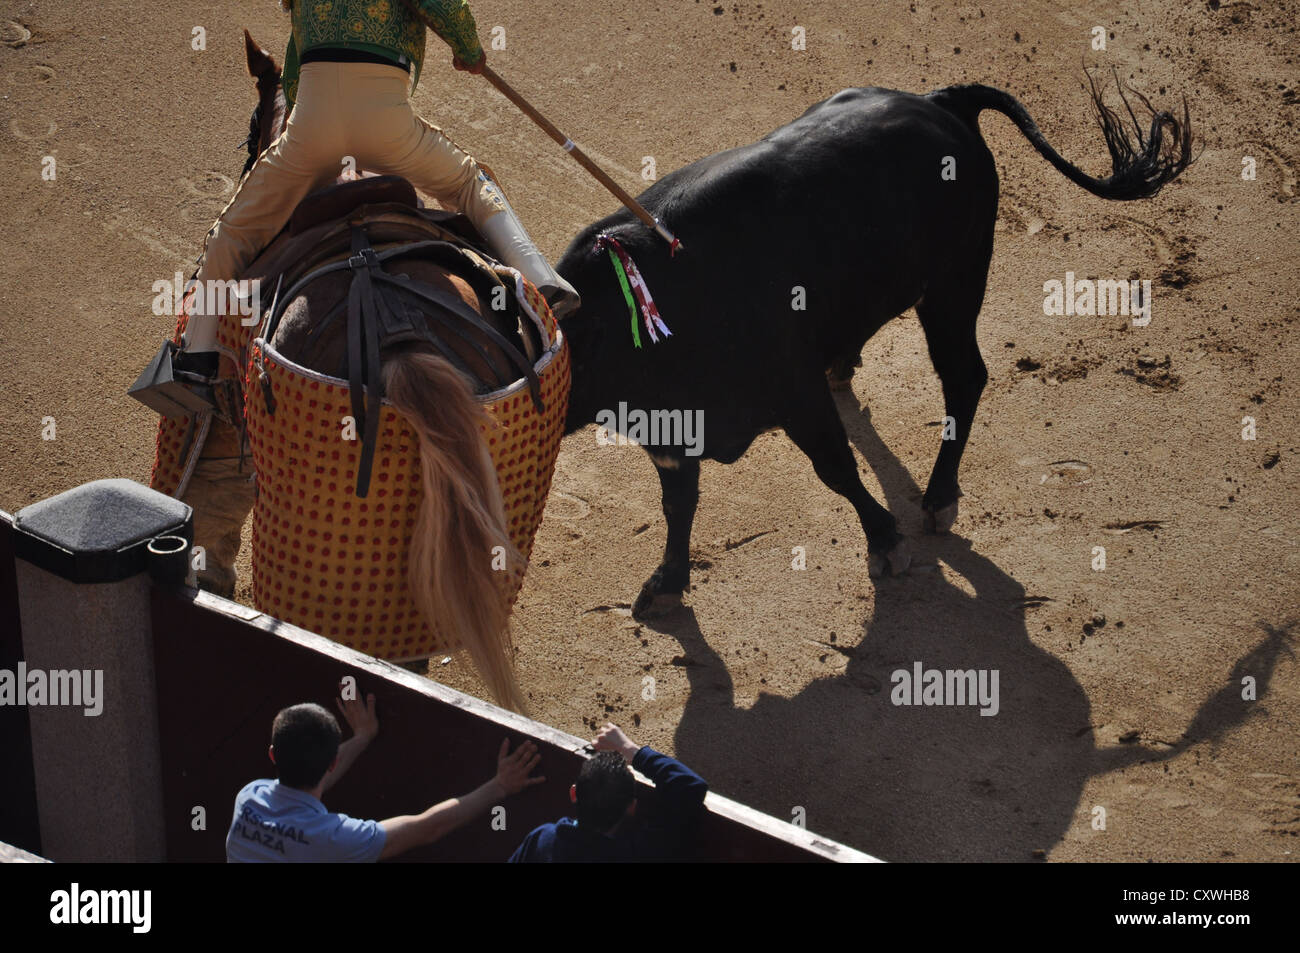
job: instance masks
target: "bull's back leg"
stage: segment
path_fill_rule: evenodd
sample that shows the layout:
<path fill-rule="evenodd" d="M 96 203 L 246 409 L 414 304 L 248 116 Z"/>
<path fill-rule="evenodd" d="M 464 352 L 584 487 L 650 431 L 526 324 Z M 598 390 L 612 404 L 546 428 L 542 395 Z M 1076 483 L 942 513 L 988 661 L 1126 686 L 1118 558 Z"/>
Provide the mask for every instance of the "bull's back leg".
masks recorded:
<path fill-rule="evenodd" d="M 633 606 L 633 616 L 640 617 L 660 613 L 675 606 L 689 583 L 689 548 L 694 516 L 698 505 L 700 464 L 698 457 L 656 455 L 652 455 L 661 483 L 662 507 L 667 524 L 667 537 L 662 563 L 644 584 Z"/>
<path fill-rule="evenodd" d="M 867 538 L 869 555 L 869 573 L 873 578 L 905 572 L 910 560 L 903 536 L 898 531 L 894 517 L 870 495 L 863 484 L 827 379 L 821 374 L 811 376 L 799 388 L 795 406 L 788 409 L 782 425 L 788 436 L 811 461 L 818 476 L 827 487 L 847 499 L 854 507 Z"/>
<path fill-rule="evenodd" d="M 968 254 L 964 266 L 949 272 L 940 283 L 930 287 L 916 309 L 925 333 L 929 354 L 942 385 L 946 416 L 952 418 L 951 439 L 943 439 L 922 503 L 926 532 L 947 532 L 955 520 L 961 491 L 958 482 L 959 464 L 969 436 L 975 412 L 988 378 L 987 370 L 979 350 L 976 334 L 976 322 L 984 298 L 991 247 L 990 243 Z M 942 432 L 949 435 L 949 426 Z"/>

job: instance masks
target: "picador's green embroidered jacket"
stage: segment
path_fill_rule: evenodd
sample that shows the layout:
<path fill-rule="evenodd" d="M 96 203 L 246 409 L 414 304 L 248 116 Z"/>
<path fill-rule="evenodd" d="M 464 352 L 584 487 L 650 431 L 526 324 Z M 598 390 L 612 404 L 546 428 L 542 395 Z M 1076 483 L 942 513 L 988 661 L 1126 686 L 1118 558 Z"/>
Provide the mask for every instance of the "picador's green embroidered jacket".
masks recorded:
<path fill-rule="evenodd" d="M 292 14 L 292 33 L 286 54 L 283 72 L 283 89 L 290 105 L 296 100 L 301 54 L 320 47 L 340 47 L 367 51 L 400 62 L 410 62 L 414 83 L 418 83 L 425 52 L 426 26 L 450 45 L 455 55 L 468 65 L 476 63 L 483 54 L 473 17 L 466 0 L 294 0 Z"/>

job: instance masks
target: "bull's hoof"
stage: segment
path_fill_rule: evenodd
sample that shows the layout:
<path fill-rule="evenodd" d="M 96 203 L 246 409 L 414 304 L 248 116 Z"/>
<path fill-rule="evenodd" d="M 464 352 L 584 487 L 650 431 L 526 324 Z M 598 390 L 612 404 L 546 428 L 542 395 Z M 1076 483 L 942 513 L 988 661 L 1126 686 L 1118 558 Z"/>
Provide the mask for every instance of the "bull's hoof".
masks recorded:
<path fill-rule="evenodd" d="M 879 579 L 889 575 L 898 576 L 906 572 L 910 566 L 912 558 L 911 548 L 905 537 L 901 537 L 897 543 L 890 549 L 883 553 L 869 553 L 868 564 L 869 576 L 874 579 Z"/>
<path fill-rule="evenodd" d="M 923 509 L 923 530 L 928 534 L 937 534 L 948 533 L 954 524 L 958 513 L 958 500 L 953 502 L 937 510 Z"/>
<path fill-rule="evenodd" d="M 834 361 L 826 371 L 827 378 L 829 386 L 832 391 L 845 391 L 850 389 L 856 369 L 862 366 L 861 354 L 857 354 L 847 357 L 843 357 Z"/>
<path fill-rule="evenodd" d="M 632 607 L 632 617 L 639 619 L 647 619 L 661 617 L 681 607 L 682 603 L 682 593 L 659 593 L 652 590 L 647 586 L 643 588 Z"/>

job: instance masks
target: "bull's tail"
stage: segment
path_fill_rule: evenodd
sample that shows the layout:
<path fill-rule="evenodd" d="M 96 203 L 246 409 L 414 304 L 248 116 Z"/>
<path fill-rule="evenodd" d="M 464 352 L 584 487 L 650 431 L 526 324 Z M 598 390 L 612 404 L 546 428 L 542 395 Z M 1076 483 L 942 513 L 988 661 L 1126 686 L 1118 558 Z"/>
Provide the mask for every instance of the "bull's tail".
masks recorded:
<path fill-rule="evenodd" d="M 384 392 L 418 434 L 423 495 L 409 553 L 409 579 L 414 601 L 428 623 L 443 636 L 460 642 L 469 652 L 481 678 L 500 705 L 522 713 L 526 703 L 515 678 L 506 587 L 513 571 L 523 560 L 509 538 L 497 476 L 479 429 L 485 414 L 464 377 L 447 361 L 429 353 L 406 353 L 384 363 Z M 494 554 L 506 553 L 506 572 L 493 568 Z"/>
<path fill-rule="evenodd" d="M 1070 180 L 1097 196 L 1114 200 L 1130 200 L 1152 197 L 1193 162 L 1190 119 L 1185 98 L 1181 120 L 1168 111 L 1157 111 L 1143 94 L 1129 87 L 1151 116 L 1149 130 L 1145 134 L 1120 84 L 1120 96 L 1133 126 L 1132 136 L 1122 118 L 1103 102 L 1103 92 L 1088 73 L 1094 115 L 1102 129 L 1111 156 L 1113 171 L 1109 178 L 1099 179 L 1088 175 L 1060 155 L 1047 141 L 1022 104 L 1011 95 L 999 89 L 982 85 L 957 85 L 934 91 L 928 98 L 974 125 L 981 110 L 993 109 L 1009 117 L 1042 156 Z"/>

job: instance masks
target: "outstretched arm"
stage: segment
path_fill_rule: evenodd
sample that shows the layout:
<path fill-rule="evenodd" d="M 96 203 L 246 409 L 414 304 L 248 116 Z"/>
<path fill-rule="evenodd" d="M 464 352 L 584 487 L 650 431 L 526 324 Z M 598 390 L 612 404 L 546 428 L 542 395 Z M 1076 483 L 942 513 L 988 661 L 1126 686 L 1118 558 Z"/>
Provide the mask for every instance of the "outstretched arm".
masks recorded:
<path fill-rule="evenodd" d="M 528 777 L 541 759 L 533 742 L 522 743 L 513 754 L 508 754 L 509 740 L 503 740 L 498 759 L 498 771 L 495 777 L 468 794 L 433 805 L 421 814 L 393 817 L 380 822 L 387 838 L 379 860 L 388 859 L 415 847 L 432 843 L 488 810 L 498 801 L 533 785 L 545 782 L 545 777 Z"/>
<path fill-rule="evenodd" d="M 466 0 L 401 0 L 411 11 L 452 48 L 455 66 L 474 72 L 485 62 L 486 55 L 479 41 L 476 24 Z"/>

